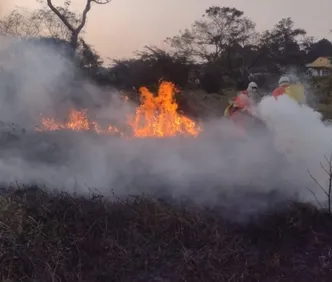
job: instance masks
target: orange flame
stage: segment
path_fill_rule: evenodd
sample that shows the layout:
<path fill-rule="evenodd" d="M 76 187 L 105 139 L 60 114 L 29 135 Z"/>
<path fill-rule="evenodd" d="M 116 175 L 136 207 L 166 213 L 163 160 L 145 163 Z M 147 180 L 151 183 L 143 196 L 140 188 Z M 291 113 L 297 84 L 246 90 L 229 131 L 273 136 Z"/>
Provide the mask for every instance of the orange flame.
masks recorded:
<path fill-rule="evenodd" d="M 71 109 L 68 117 L 67 122 L 61 123 L 57 121 L 53 118 L 42 118 L 41 122 L 42 124 L 42 131 L 46 130 L 49 131 L 65 130 L 80 131 L 93 131 L 99 134 L 115 133 L 119 133 L 119 130 L 115 127 L 109 125 L 106 129 L 103 129 L 98 123 L 94 121 L 90 121 L 87 116 L 86 110 L 77 111 L 77 110 Z"/>
<path fill-rule="evenodd" d="M 156 137 L 166 137 L 180 135 L 187 135 L 198 136 L 200 129 L 193 120 L 181 115 L 177 112 L 178 106 L 174 98 L 176 92 L 178 92 L 173 83 L 169 82 L 162 82 L 159 88 L 157 97 L 155 96 L 145 87 L 141 87 L 139 90 L 141 94 L 141 100 L 142 104 L 137 108 L 135 117 L 129 118 L 128 124 L 133 128 L 135 138 L 136 137 L 147 137 L 151 136 Z"/>
<path fill-rule="evenodd" d="M 157 96 L 155 96 L 145 87 L 140 87 L 141 100 L 142 104 L 136 109 L 135 115 L 128 117 L 127 124 L 132 129 L 133 137 L 170 137 L 178 135 L 182 135 L 197 136 L 202 130 L 194 121 L 187 117 L 182 115 L 177 112 L 178 106 L 174 98 L 176 92 L 178 92 L 173 83 L 169 82 L 161 82 Z M 71 110 L 68 117 L 67 121 L 64 123 L 59 122 L 52 118 L 41 118 L 42 127 L 41 130 L 46 130 L 50 131 L 67 129 L 75 131 L 93 131 L 100 134 L 113 134 L 117 133 L 123 136 L 124 134 L 118 128 L 111 125 L 104 129 L 95 121 L 89 121 L 86 110 L 81 111 Z M 128 101 L 128 97 L 125 97 L 124 101 Z"/>

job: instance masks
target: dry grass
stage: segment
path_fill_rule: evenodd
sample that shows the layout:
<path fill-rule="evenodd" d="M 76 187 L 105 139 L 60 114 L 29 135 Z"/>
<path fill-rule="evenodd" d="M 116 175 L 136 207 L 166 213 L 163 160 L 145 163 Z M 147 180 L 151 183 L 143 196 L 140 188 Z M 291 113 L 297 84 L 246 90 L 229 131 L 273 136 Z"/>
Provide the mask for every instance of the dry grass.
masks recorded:
<path fill-rule="evenodd" d="M 179 108 L 187 114 L 195 117 L 206 118 L 220 117 L 224 115 L 224 111 L 228 104 L 228 100 L 232 97 L 236 95 L 236 91 L 229 90 L 222 94 L 208 94 L 203 91 L 187 91 L 182 93 L 178 97 L 179 104 Z"/>
<path fill-rule="evenodd" d="M 222 89 L 219 93 L 209 94 L 201 90 L 186 90 L 180 93 L 177 97 L 179 107 L 185 114 L 195 118 L 203 119 L 203 117 L 207 119 L 215 117 L 219 117 L 223 115 L 224 111 L 228 104 L 228 100 L 236 95 L 237 91 L 233 88 L 226 89 Z M 311 88 L 309 90 L 314 96 L 308 100 L 314 100 L 309 104 L 318 111 L 322 113 L 325 119 L 332 119 L 332 77 L 316 77 L 309 81 L 308 82 Z M 129 91 L 124 93 L 138 104 L 139 101 L 139 95 L 133 91 Z"/>
<path fill-rule="evenodd" d="M 47 194 L 38 189 L 29 189 L 13 192 L 9 192 L 0 198 L 0 268 L 2 281 L 146 281 L 246 281 L 331 281 L 332 269 L 332 221 L 329 217 L 308 206 L 293 204 L 283 213 L 267 215 L 258 222 L 243 226 L 227 223 L 218 212 L 203 210 L 193 210 L 183 207 L 175 207 L 149 198 L 133 198 L 129 200 L 110 203 L 98 196 L 90 199 L 74 198 L 64 194 Z"/>
<path fill-rule="evenodd" d="M 206 118 L 219 117 L 223 115 L 224 111 L 228 104 L 228 100 L 236 95 L 237 92 L 233 89 L 224 89 L 219 93 L 208 94 L 202 90 L 186 90 L 175 96 L 179 106 L 179 110 L 185 113 L 185 114 L 194 118 Z M 132 91 L 124 91 L 123 94 L 129 97 L 129 99 L 139 104 L 139 96 L 136 92 Z"/>

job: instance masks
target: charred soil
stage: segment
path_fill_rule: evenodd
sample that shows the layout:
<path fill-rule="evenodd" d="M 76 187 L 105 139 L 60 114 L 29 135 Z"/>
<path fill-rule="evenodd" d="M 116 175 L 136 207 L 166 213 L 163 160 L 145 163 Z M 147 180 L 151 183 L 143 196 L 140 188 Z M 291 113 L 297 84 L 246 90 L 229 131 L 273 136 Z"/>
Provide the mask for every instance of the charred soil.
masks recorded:
<path fill-rule="evenodd" d="M 37 188 L 13 190 L 5 190 L 0 199 L 0 269 L 2 281 L 130 281 L 261 281 L 332 281 L 332 218 L 308 205 L 292 203 L 285 210 L 268 214 L 254 221 L 240 224 L 232 223 L 225 219 L 219 211 L 200 208 L 194 209 L 181 205 L 173 205 L 146 197 L 138 197 L 110 202 L 99 196 L 89 198 L 75 197 L 60 193 L 47 193 Z"/>

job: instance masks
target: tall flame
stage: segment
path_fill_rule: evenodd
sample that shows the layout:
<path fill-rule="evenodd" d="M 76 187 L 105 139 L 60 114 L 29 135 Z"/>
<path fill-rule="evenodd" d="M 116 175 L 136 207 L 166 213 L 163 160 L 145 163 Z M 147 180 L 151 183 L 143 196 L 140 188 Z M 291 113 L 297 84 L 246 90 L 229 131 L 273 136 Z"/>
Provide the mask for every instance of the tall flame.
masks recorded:
<path fill-rule="evenodd" d="M 175 100 L 175 95 L 178 91 L 173 83 L 169 82 L 162 82 L 155 97 L 146 87 L 141 87 L 139 90 L 141 97 L 141 104 L 136 110 L 135 114 L 128 117 L 127 124 L 132 129 L 133 137 L 170 137 L 178 135 L 182 135 L 197 136 L 202 130 L 194 121 L 187 117 L 178 113 L 178 106 Z M 57 121 L 53 118 L 42 118 L 41 122 L 42 126 L 41 130 L 61 130 L 66 129 L 76 131 L 93 131 L 102 134 L 112 134 L 117 133 L 124 134 L 116 127 L 110 125 L 105 129 L 100 126 L 96 121 L 91 121 L 87 118 L 87 110 L 79 111 L 71 109 L 67 121 L 63 123 Z M 126 101 L 129 99 L 123 99 Z"/>
<path fill-rule="evenodd" d="M 200 129 L 193 120 L 181 115 L 177 112 L 178 106 L 174 98 L 176 92 L 178 92 L 173 83 L 169 82 L 162 82 L 159 88 L 157 97 L 155 96 L 145 87 L 141 87 L 139 90 L 141 94 L 141 100 L 142 104 L 137 108 L 135 117 L 129 118 L 129 124 L 133 129 L 135 137 L 147 137 L 151 136 L 156 137 L 167 137 L 179 135 L 187 135 L 198 136 Z"/>

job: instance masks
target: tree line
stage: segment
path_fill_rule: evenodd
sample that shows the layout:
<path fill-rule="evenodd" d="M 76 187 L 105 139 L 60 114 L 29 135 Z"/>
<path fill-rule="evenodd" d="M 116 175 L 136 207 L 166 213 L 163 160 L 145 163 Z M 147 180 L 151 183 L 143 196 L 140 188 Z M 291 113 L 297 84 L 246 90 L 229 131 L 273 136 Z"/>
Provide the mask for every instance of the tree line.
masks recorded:
<path fill-rule="evenodd" d="M 164 40 L 170 48 L 170 52 L 149 46 L 135 58 L 126 60 L 116 61 L 113 70 L 116 77 L 117 83 L 130 85 L 153 84 L 162 77 L 171 80 L 184 87 L 190 86 L 195 87 L 195 80 L 199 80 L 200 85 L 206 92 L 217 92 L 222 87 L 230 84 L 240 89 L 245 89 L 250 79 L 259 79 L 263 83 L 270 73 L 274 78 L 290 69 L 304 73 L 306 64 L 311 62 L 320 56 L 332 56 L 332 43 L 325 38 L 315 41 L 313 37 L 308 36 L 305 30 L 297 27 L 291 18 L 284 18 L 275 24 L 272 30 L 267 30 L 263 32 L 257 32 L 255 23 L 245 15 L 243 11 L 230 7 L 220 7 L 214 6 L 207 9 L 201 19 L 197 20 L 188 28 L 171 38 Z"/>
<path fill-rule="evenodd" d="M 113 64 L 101 77 L 99 72 L 103 62 L 98 54 L 84 39 L 84 30 L 89 12 L 93 4 L 101 5 L 110 3 L 112 0 L 86 0 L 84 9 L 80 15 L 70 11 L 71 0 L 67 0 L 63 7 L 55 6 L 51 0 L 36 0 L 41 3 L 41 8 L 33 11 L 21 10 L 16 9 L 0 21 L 0 34 L 13 36 L 31 40 L 41 40 L 50 44 L 56 44 L 67 47 L 68 55 L 78 62 L 79 67 L 101 82 L 113 84 L 121 88 L 127 88 L 138 87 L 142 85 L 152 86 L 157 84 L 161 79 L 171 80 L 181 87 L 201 87 L 207 92 L 217 92 L 223 87 L 230 85 L 243 89 L 255 74 L 264 83 L 268 73 L 277 76 L 291 68 L 301 72 L 305 71 L 305 65 L 320 56 L 332 56 L 332 43 L 326 39 L 314 40 L 304 29 L 297 27 L 291 18 L 283 18 L 270 30 L 259 33 L 256 29 L 256 24 L 241 11 L 232 7 L 223 7 L 213 6 L 206 9 L 205 13 L 189 27 L 175 36 L 164 39 L 169 48 L 165 50 L 152 46 L 146 46 L 143 50 L 138 52 L 131 59 L 115 60 Z"/>

